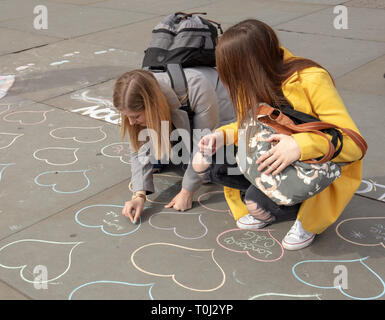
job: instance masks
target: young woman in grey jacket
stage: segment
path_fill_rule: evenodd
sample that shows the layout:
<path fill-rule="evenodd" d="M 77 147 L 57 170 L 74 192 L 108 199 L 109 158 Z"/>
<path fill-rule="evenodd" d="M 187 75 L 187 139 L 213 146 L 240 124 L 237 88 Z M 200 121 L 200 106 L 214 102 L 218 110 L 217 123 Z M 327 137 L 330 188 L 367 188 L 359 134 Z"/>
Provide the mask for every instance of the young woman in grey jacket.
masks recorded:
<path fill-rule="evenodd" d="M 184 68 L 187 85 L 187 93 L 193 115 L 192 128 L 186 111 L 181 109 L 181 101 L 172 88 L 172 83 L 167 72 L 155 73 L 140 69 L 125 73 L 116 81 L 113 96 L 114 107 L 121 113 L 121 130 L 123 138 L 128 132 L 130 148 L 131 166 L 132 199 L 126 202 L 121 214 L 128 217 L 135 224 L 143 211 L 146 195 L 154 193 L 153 174 L 153 164 L 161 159 L 166 162 L 176 158 L 169 144 L 170 136 L 174 141 L 174 133 L 170 133 L 175 129 L 192 134 L 192 138 L 182 139 L 183 147 L 182 163 L 184 163 L 186 170 L 183 177 L 181 191 L 164 207 L 182 211 L 191 209 L 193 196 L 202 183 L 201 179 L 192 168 L 191 160 L 195 152 L 200 149 L 196 146 L 205 132 L 193 129 L 208 130 L 213 130 L 218 127 L 235 121 L 235 116 L 232 104 L 225 89 L 219 79 L 215 68 L 204 67 Z M 144 143 L 144 136 L 149 138 L 149 142 Z M 188 148 L 192 142 L 192 149 Z M 182 97 L 182 101 L 188 97 Z"/>

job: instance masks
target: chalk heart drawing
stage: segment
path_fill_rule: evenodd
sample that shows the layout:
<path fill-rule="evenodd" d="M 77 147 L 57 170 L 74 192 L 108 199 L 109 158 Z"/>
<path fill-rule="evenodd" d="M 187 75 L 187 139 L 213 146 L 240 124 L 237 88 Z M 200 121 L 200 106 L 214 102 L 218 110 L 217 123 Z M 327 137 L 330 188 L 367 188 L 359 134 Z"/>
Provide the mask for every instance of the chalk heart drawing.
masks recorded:
<path fill-rule="evenodd" d="M 230 251 L 238 253 L 245 254 L 254 260 L 264 262 L 275 262 L 282 258 L 284 250 L 280 242 L 272 236 L 271 231 L 273 230 L 265 229 L 252 231 L 250 230 L 232 229 L 221 233 L 217 237 L 217 243 L 222 247 Z"/>
<path fill-rule="evenodd" d="M 153 176 L 155 188 L 155 192 L 147 197 L 147 201 L 158 204 L 167 204 L 180 192 L 181 188 L 181 182 L 183 178 L 179 176 L 166 174 L 154 174 Z M 132 182 L 130 180 L 129 187 L 129 191 L 133 192 L 132 186 Z"/>
<path fill-rule="evenodd" d="M 10 109 L 11 105 L 7 104 L 0 104 L 0 115 L 9 111 L 10 111 Z"/>
<path fill-rule="evenodd" d="M 152 293 L 152 289 L 155 283 L 142 284 L 136 283 L 132 283 L 117 281 L 100 280 L 83 284 L 72 291 L 69 296 L 68 300 L 84 299 L 89 300 L 107 300 L 111 299 L 116 300 L 116 299 L 129 300 L 133 299 L 134 300 L 154 300 Z"/>
<path fill-rule="evenodd" d="M 49 147 L 45 148 L 39 149 L 32 154 L 35 159 L 43 161 L 48 164 L 58 166 L 64 166 L 73 164 L 77 162 L 78 160 L 76 153 L 79 149 L 79 148 L 54 147 L 53 147 Z"/>
<path fill-rule="evenodd" d="M 292 272 L 295 278 L 306 285 L 319 289 L 332 289 L 340 291 L 341 294 L 349 298 L 357 300 L 371 300 L 381 298 L 385 293 L 385 282 L 379 275 L 364 262 L 370 257 L 365 257 L 363 258 L 348 260 L 307 260 L 296 263 L 292 268 Z M 347 281 L 346 280 L 347 288 L 344 288 L 338 281 L 335 285 L 336 279 L 340 274 L 339 272 L 335 273 L 334 271 L 336 266 L 342 266 L 346 267 Z M 367 292 L 376 292 L 371 296 L 362 297 L 357 296 L 362 290 L 364 287 L 366 295 L 371 294 Z"/>
<path fill-rule="evenodd" d="M 376 198 L 377 200 L 385 202 L 385 195 L 384 188 L 385 190 L 385 185 L 376 182 L 371 179 L 369 179 L 369 181 L 363 179 L 359 187 L 356 191 L 355 193 L 358 194 L 365 194 L 369 193 L 372 197 Z"/>
<path fill-rule="evenodd" d="M 382 248 L 385 248 L 385 217 L 360 217 L 358 218 L 352 218 L 341 221 L 336 227 L 336 232 L 339 237 L 348 242 L 356 245 L 365 246 L 382 246 Z"/>
<path fill-rule="evenodd" d="M 131 254 L 131 261 L 134 267 L 140 271 L 149 275 L 160 277 L 168 277 L 179 286 L 192 291 L 203 292 L 211 292 L 220 288 L 224 285 L 226 278 L 224 271 L 214 258 L 214 249 L 196 249 L 169 243 L 151 243 L 140 247 Z"/>
<path fill-rule="evenodd" d="M 5 149 L 9 147 L 19 138 L 25 134 L 6 133 L 2 132 L 0 132 L 0 150 L 3 149 Z"/>
<path fill-rule="evenodd" d="M 53 138 L 60 139 L 71 139 L 77 142 L 82 143 L 94 143 L 102 141 L 106 139 L 107 135 L 102 129 L 102 126 L 98 127 L 65 127 L 57 128 L 53 130 L 49 133 Z"/>
<path fill-rule="evenodd" d="M 51 110 L 41 111 L 32 110 L 24 111 L 17 111 L 10 113 L 3 117 L 3 120 L 9 122 L 16 122 L 23 125 L 35 125 L 40 124 L 46 121 L 47 119 L 46 113 L 54 111 L 54 109 L 49 109 Z"/>
<path fill-rule="evenodd" d="M 76 222 L 84 227 L 91 228 L 95 228 L 99 229 L 104 233 L 111 236 L 126 236 L 131 234 L 139 229 L 141 225 L 141 220 L 139 217 L 139 223 L 133 224 L 121 213 L 123 206 L 103 204 L 93 205 L 87 206 L 83 208 L 76 212 L 75 217 Z"/>
<path fill-rule="evenodd" d="M 88 169 L 86 170 L 62 171 L 50 171 L 44 172 L 35 177 L 34 181 L 37 185 L 45 187 L 51 187 L 54 192 L 58 193 L 67 194 L 71 194 L 80 192 L 85 190 L 90 186 L 90 181 L 86 173 L 87 173 Z"/>
<path fill-rule="evenodd" d="M 127 164 L 131 164 L 129 153 L 129 143 L 127 142 L 119 142 L 117 143 L 113 143 L 106 146 L 101 149 L 101 152 L 104 156 L 112 158 L 117 158 L 123 163 Z"/>
<path fill-rule="evenodd" d="M 6 168 L 12 165 L 15 165 L 15 163 L 11 163 L 3 164 L 0 163 L 0 181 L 1 181 L 3 176 L 3 172 L 4 172 Z"/>
<path fill-rule="evenodd" d="M 22 240 L 14 241 L 0 248 L 0 267 L 7 269 L 15 270 L 20 269 L 20 277 L 25 281 L 29 283 L 48 283 L 57 280 L 68 272 L 71 266 L 71 258 L 73 250 L 84 242 L 61 242 L 32 239 L 24 239 Z M 39 265 L 47 266 L 48 276 L 47 280 L 40 279 L 36 282 L 36 274 L 33 273 L 34 268 Z"/>
<path fill-rule="evenodd" d="M 226 204 L 223 191 L 212 191 L 203 194 L 199 196 L 197 200 L 200 205 L 207 210 L 214 212 L 220 212 L 229 213 L 231 216 L 231 213 Z M 226 208 L 222 209 L 218 209 L 219 206 L 226 206 Z"/>
<path fill-rule="evenodd" d="M 198 213 L 166 212 L 160 212 L 152 215 L 149 220 L 149 224 L 153 227 L 157 229 L 166 230 L 172 230 L 176 236 L 183 239 L 190 240 L 198 239 L 202 238 L 207 234 L 208 230 L 206 226 L 202 221 L 202 214 Z"/>

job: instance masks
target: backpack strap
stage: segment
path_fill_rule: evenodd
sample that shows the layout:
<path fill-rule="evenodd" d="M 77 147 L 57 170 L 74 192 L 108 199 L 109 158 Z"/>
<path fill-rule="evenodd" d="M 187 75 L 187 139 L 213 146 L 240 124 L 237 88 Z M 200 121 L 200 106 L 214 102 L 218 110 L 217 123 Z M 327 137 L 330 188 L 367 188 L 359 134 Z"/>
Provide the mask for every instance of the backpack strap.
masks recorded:
<path fill-rule="evenodd" d="M 188 96 L 187 82 L 185 74 L 180 64 L 167 64 L 167 72 L 169 76 L 171 81 L 171 85 L 174 91 L 180 100 L 184 99 L 181 103 L 181 109 L 187 112 L 190 124 L 190 130 L 194 129 L 193 128 L 193 121 L 194 113 L 191 108 L 190 102 Z"/>
<path fill-rule="evenodd" d="M 182 100 L 180 109 L 184 110 L 187 114 L 189 119 L 190 126 L 191 150 L 193 147 L 193 133 L 192 135 L 193 125 L 194 112 L 191 108 L 190 102 L 188 96 L 187 80 L 183 69 L 181 64 L 167 64 L 167 72 L 170 78 L 172 88 L 178 97 L 180 101 Z"/>
<path fill-rule="evenodd" d="M 179 64 L 167 64 L 167 72 L 170 78 L 172 87 L 175 92 L 180 99 L 184 97 L 187 93 L 187 81 L 182 66 Z"/>

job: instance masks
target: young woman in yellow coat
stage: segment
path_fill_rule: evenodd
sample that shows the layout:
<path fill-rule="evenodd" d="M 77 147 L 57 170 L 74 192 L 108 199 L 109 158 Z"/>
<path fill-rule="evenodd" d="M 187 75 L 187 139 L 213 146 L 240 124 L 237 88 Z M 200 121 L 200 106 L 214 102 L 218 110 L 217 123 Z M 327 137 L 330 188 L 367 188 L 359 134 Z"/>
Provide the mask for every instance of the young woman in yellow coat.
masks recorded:
<path fill-rule="evenodd" d="M 358 129 L 349 115 L 329 73 L 319 65 L 311 60 L 293 56 L 289 51 L 281 47 L 274 31 L 267 25 L 257 20 L 249 19 L 230 27 L 222 36 L 216 49 L 217 67 L 220 78 L 228 90 L 237 114 L 237 122 L 221 127 L 214 133 L 202 138 L 199 144 L 202 153 L 208 150 L 213 154 L 224 145 L 232 143 L 237 144 L 237 136 L 238 125 L 247 115 L 249 110 L 262 102 L 275 106 L 288 102 L 294 109 L 314 116 L 323 121 L 336 124 L 340 127 L 352 129 L 358 133 Z M 278 215 L 288 210 L 296 210 L 296 221 L 281 243 L 288 250 L 301 249 L 311 244 L 316 234 L 321 233 L 336 221 L 360 184 L 362 171 L 362 151 L 349 137 L 343 136 L 342 152 L 332 161 L 348 163 L 342 167 L 341 176 L 320 193 L 306 200 L 295 208 L 275 206 L 258 190 L 246 193 L 246 206 L 241 200 L 240 191 L 228 185 L 224 188 L 226 199 L 239 228 L 250 229 L 259 229 L 277 220 Z M 324 139 L 312 133 L 298 133 L 290 135 L 275 134 L 271 136 L 271 141 L 278 142 L 272 149 L 257 160 L 258 169 L 266 174 L 276 174 L 295 161 L 317 158 L 327 153 L 328 145 Z M 193 169 L 202 174 L 207 174 L 209 165 L 200 152 L 194 159 Z M 233 142 L 229 137 L 229 133 L 233 133 Z"/>

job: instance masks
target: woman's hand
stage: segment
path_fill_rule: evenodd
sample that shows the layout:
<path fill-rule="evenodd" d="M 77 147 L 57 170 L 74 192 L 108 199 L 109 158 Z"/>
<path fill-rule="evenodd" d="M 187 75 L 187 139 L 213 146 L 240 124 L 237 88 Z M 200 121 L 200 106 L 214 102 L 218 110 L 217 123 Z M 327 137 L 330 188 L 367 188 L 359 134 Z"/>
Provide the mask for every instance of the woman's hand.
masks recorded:
<path fill-rule="evenodd" d="M 266 140 L 267 142 L 280 141 L 267 152 L 261 156 L 257 159 L 256 163 L 259 164 L 258 169 L 259 171 L 263 171 L 268 166 L 267 170 L 262 173 L 266 174 L 270 174 L 277 175 L 289 165 L 300 158 L 301 154 L 301 151 L 299 146 L 295 139 L 289 135 L 281 134 L 273 134 Z"/>
<path fill-rule="evenodd" d="M 216 151 L 224 145 L 224 139 L 223 134 L 220 130 L 211 134 L 205 136 L 199 141 L 198 146 L 200 151 L 203 155 L 207 155 L 210 156 L 216 153 Z"/>
<path fill-rule="evenodd" d="M 192 201 L 194 193 L 186 190 L 182 188 L 180 192 L 173 198 L 169 204 L 165 205 L 165 208 L 169 208 L 173 207 L 175 210 L 180 211 L 184 211 L 190 209 L 192 206 Z"/>
<path fill-rule="evenodd" d="M 138 197 L 133 200 L 132 200 L 125 202 L 125 206 L 122 210 L 122 214 L 130 219 L 132 223 L 136 224 L 143 210 L 145 201 L 143 198 Z M 133 213 L 135 210 L 135 216 L 134 213 Z"/>

